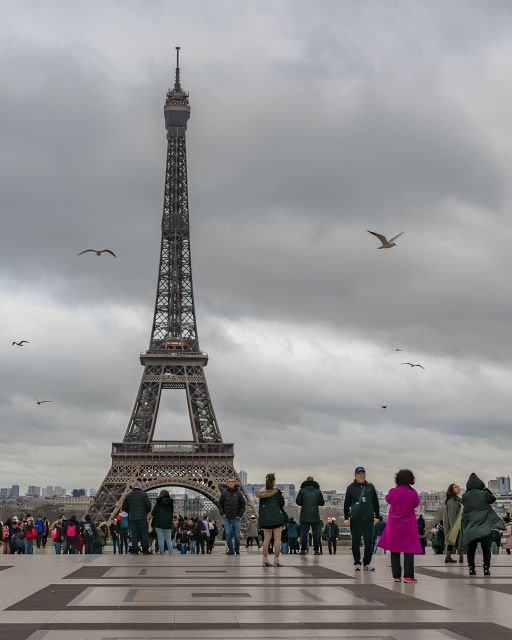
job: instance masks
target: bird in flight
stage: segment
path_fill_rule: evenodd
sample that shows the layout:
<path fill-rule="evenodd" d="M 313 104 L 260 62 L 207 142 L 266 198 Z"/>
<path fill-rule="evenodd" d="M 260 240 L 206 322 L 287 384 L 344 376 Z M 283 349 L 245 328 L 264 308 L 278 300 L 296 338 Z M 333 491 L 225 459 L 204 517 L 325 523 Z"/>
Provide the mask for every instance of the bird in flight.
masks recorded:
<path fill-rule="evenodd" d="M 89 249 L 82 251 L 76 255 L 81 255 L 88 252 L 92 252 L 96 254 L 99 258 L 103 253 L 108 253 L 112 255 L 113 257 L 117 257 L 115 253 L 112 250 L 108 249 L 103 249 L 99 250 L 93 249 Z"/>
<path fill-rule="evenodd" d="M 387 409 L 388 405 L 381 405 L 382 410 L 383 409 Z"/>
<path fill-rule="evenodd" d="M 398 352 L 402 352 L 403 350 L 404 349 L 396 348 L 395 351 Z"/>
<path fill-rule="evenodd" d="M 16 346 L 14 345 L 21 347 L 26 343 L 28 344 L 30 342 L 26 340 L 22 340 L 18 342 L 14 341 L 12 342 L 12 346 Z"/>
<path fill-rule="evenodd" d="M 403 365 L 409 365 L 411 367 L 419 367 L 423 369 L 425 369 L 425 367 L 424 367 L 420 364 L 413 363 L 409 362 L 400 363 Z"/>
<path fill-rule="evenodd" d="M 37 404 L 38 405 L 40 405 L 44 403 L 49 403 L 53 401 L 49 400 L 41 400 L 43 401 L 38 400 L 35 396 L 32 395 L 31 397 L 33 397 Z"/>
<path fill-rule="evenodd" d="M 388 249 L 398 245 L 394 241 L 405 232 L 400 233 L 388 240 L 384 235 L 372 231 L 366 230 L 371 234 L 377 237 L 381 242 L 381 246 L 377 249 Z"/>

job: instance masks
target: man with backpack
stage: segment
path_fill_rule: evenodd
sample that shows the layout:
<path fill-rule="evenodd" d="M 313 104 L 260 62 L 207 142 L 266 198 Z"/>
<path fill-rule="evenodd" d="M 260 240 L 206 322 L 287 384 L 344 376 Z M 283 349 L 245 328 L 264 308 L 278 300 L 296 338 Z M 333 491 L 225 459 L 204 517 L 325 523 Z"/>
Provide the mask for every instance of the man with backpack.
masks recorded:
<path fill-rule="evenodd" d="M 366 571 L 375 571 L 371 561 L 373 549 L 374 531 L 374 525 L 379 521 L 380 509 L 378 498 L 374 485 L 367 481 L 365 468 L 359 465 L 355 470 L 355 480 L 346 488 L 344 507 L 345 526 L 350 526 L 352 541 L 352 551 L 354 562 L 354 569 L 357 571 L 361 570 L 361 555 L 360 548 L 361 536 L 364 540 L 364 549 L 363 564 Z"/>
<path fill-rule="evenodd" d="M 82 535 L 85 552 L 85 554 L 89 555 L 94 553 L 94 548 L 96 532 L 96 528 L 88 513 L 85 517 L 84 522 L 82 528 Z"/>

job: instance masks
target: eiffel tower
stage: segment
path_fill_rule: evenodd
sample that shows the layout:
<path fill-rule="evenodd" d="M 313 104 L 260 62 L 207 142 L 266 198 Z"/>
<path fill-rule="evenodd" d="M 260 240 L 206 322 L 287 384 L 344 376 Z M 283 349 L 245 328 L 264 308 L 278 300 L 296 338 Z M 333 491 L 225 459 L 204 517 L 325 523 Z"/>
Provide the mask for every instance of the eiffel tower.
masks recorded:
<path fill-rule="evenodd" d="M 160 258 L 157 291 L 149 350 L 139 355 L 144 371 L 134 406 L 123 441 L 112 445 L 112 463 L 89 511 L 92 518 L 110 518 L 117 513 L 133 482 L 138 479 L 146 490 L 167 486 L 179 486 L 197 491 L 218 505 L 222 485 L 230 478 L 235 478 L 243 491 L 247 502 L 247 512 L 254 513 L 254 507 L 240 482 L 234 467 L 234 445 L 223 441 L 213 407 L 204 372 L 209 357 L 199 347 L 192 282 L 186 151 L 186 130 L 190 114 L 189 95 L 181 88 L 179 58 L 180 47 L 176 47 L 176 67 L 174 88 L 168 91 L 164 108 L 165 125 L 167 132 L 167 150 Z M 162 391 L 185 389 L 193 439 L 189 441 L 153 440 Z"/>

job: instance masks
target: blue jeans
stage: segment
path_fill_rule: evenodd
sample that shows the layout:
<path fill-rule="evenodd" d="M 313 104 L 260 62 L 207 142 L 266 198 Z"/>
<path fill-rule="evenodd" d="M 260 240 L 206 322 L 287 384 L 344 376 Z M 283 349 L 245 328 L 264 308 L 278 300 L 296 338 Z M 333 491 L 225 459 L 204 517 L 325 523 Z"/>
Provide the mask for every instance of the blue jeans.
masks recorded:
<path fill-rule="evenodd" d="M 28 554 L 33 554 L 33 539 L 25 539 L 25 553 Z"/>
<path fill-rule="evenodd" d="M 167 544 L 168 553 L 171 554 L 172 550 L 172 542 L 171 538 L 172 530 L 163 528 L 155 527 L 155 529 L 157 536 L 159 552 L 162 555 L 164 555 L 165 549 L 165 544 Z"/>
<path fill-rule="evenodd" d="M 240 519 L 238 518 L 229 519 L 224 517 L 223 523 L 226 541 L 227 541 L 228 549 L 231 554 L 235 553 L 239 553 L 240 547 Z M 234 540 L 234 548 L 233 545 L 233 538 Z"/>
<path fill-rule="evenodd" d="M 60 542 L 53 541 L 54 546 L 56 555 L 57 554 L 61 554 L 62 550 L 62 543 Z"/>
<path fill-rule="evenodd" d="M 190 541 L 190 553 L 192 554 L 196 554 L 197 550 L 197 547 L 196 540 L 192 539 Z"/>
<path fill-rule="evenodd" d="M 113 553 L 116 554 L 116 550 L 119 550 L 119 553 L 121 553 L 120 541 L 119 538 L 115 537 L 117 538 L 112 537 L 112 539 Z"/>

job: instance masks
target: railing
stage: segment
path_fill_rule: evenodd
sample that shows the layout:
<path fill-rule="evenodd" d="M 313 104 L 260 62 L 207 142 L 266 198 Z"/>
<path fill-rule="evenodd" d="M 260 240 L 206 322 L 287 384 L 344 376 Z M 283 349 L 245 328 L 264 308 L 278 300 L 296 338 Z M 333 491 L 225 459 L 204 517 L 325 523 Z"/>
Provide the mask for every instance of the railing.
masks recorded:
<path fill-rule="evenodd" d="M 154 441 L 150 443 L 112 443 L 112 454 L 137 455 L 164 454 L 171 453 L 176 453 L 185 455 L 189 454 L 212 455 L 219 455 L 230 456 L 234 455 L 234 443 L 201 443 L 178 441 Z"/>

